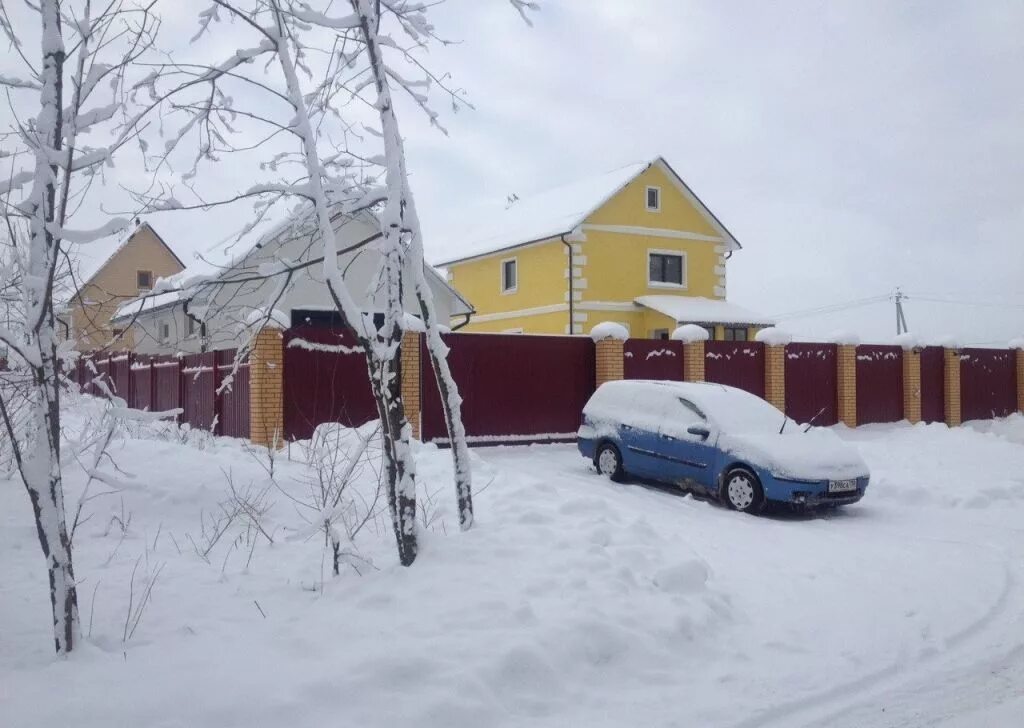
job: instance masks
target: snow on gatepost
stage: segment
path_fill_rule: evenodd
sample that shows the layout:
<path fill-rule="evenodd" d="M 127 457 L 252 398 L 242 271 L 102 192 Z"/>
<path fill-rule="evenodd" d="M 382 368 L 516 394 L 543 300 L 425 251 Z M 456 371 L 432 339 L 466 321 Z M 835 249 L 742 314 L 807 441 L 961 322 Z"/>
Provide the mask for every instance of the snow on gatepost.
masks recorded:
<path fill-rule="evenodd" d="M 755 341 L 763 343 L 770 346 L 783 346 L 792 342 L 793 336 L 788 332 L 776 327 L 768 327 L 758 331 L 755 335 Z"/>
<path fill-rule="evenodd" d="M 611 339 L 623 341 L 629 339 L 629 332 L 622 324 L 606 321 L 595 325 L 591 330 L 590 337 L 596 342 L 606 339 Z"/>
<path fill-rule="evenodd" d="M 710 337 L 709 332 L 704 328 L 695 324 L 686 324 L 675 329 L 671 335 L 671 339 L 685 343 L 693 343 L 703 341 L 707 341 Z"/>

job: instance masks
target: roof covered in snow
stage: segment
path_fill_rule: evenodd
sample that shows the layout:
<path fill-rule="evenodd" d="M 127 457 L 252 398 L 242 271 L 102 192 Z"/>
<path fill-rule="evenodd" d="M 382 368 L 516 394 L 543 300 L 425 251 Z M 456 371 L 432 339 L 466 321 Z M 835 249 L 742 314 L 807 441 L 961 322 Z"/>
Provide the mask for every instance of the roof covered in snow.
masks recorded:
<path fill-rule="evenodd" d="M 469 222 L 427 240 L 430 257 L 438 266 L 572 233 L 593 213 L 619 192 L 634 179 L 653 165 L 659 165 L 669 178 L 675 181 L 683 193 L 720 233 L 729 249 L 741 248 L 738 242 L 666 162 L 662 157 L 650 161 L 631 164 L 594 176 L 578 180 L 509 201 L 485 205 L 468 215 Z"/>
<path fill-rule="evenodd" d="M 668 316 L 678 323 L 710 323 L 760 325 L 771 325 L 775 323 L 772 319 L 724 300 L 717 300 L 700 297 L 677 295 L 646 295 L 634 299 L 635 303 Z"/>

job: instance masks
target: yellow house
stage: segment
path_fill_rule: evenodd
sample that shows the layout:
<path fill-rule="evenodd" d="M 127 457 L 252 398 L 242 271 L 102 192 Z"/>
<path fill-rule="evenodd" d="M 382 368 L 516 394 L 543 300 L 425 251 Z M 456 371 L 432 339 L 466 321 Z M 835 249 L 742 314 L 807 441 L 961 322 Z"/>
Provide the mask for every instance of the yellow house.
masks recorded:
<path fill-rule="evenodd" d="M 185 266 L 173 251 L 148 223 L 137 221 L 136 226 L 112 254 L 91 269 L 81 273 L 81 281 L 75 293 L 65 305 L 61 317 L 68 329 L 67 334 L 79 351 L 90 351 L 102 348 L 134 349 L 132 332 L 111 324 L 111 318 L 122 304 L 150 291 L 158 278 L 170 276 L 183 270 Z"/>
<path fill-rule="evenodd" d="M 439 237 L 434 252 L 438 265 L 447 269 L 450 282 L 477 310 L 462 331 L 550 334 L 585 333 L 602 320 L 622 323 L 635 338 L 666 338 L 679 324 L 692 323 L 704 326 L 719 340 L 746 340 L 772 320 L 726 301 L 727 260 L 741 245 L 661 156 L 649 163 L 636 164 L 520 199 L 513 195 L 506 204 L 481 217 L 482 222 L 456 234 Z"/>

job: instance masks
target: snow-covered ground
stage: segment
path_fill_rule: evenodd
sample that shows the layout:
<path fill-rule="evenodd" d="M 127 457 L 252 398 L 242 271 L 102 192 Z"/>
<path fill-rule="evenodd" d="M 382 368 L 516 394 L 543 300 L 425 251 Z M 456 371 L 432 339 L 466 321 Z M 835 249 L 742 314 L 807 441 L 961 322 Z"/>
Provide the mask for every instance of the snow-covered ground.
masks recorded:
<path fill-rule="evenodd" d="M 383 515 L 362 532 L 356 544 L 374 566 L 331 578 L 321 536 L 303 537 L 310 530 L 292 497 L 303 498 L 309 473 L 296 446 L 276 460 L 273 487 L 263 462 L 237 441 L 155 434 L 147 428 L 117 442 L 112 456 L 137 484 L 87 504 L 75 551 L 86 645 L 65 662 L 52 657 L 46 579 L 26 494 L 18 481 L 0 482 L 0 726 L 366 726 L 628 726 L 732 727 L 1019 726 L 1024 703 L 1024 417 L 950 430 L 940 425 L 873 426 L 836 432 L 857 446 L 874 476 L 865 500 L 827 517 L 783 515 L 750 518 L 663 488 L 605 482 L 567 445 L 475 450 L 477 525 L 468 533 L 457 532 L 448 452 L 419 448 L 419 475 L 430 505 L 415 566 L 401 568 Z M 261 521 L 275 542 L 233 527 L 202 560 L 202 524 L 227 496 L 228 473 L 236 489 L 264 494 L 269 510 Z M 133 636 L 124 642 L 126 615 L 158 574 Z M 68 501 L 71 510 L 84 481 L 78 471 L 69 476 Z M 75 406 L 72 419 L 96 408 L 88 400 Z"/>

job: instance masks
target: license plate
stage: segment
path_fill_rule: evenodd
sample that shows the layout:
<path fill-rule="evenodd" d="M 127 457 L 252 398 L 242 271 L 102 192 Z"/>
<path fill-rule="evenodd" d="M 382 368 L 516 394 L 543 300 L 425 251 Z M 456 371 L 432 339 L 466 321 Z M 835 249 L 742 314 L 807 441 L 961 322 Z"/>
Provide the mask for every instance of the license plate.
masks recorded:
<path fill-rule="evenodd" d="M 837 493 L 855 491 L 857 490 L 857 481 L 854 479 L 850 479 L 846 480 L 834 480 L 829 482 L 828 491 L 830 493 Z"/>

